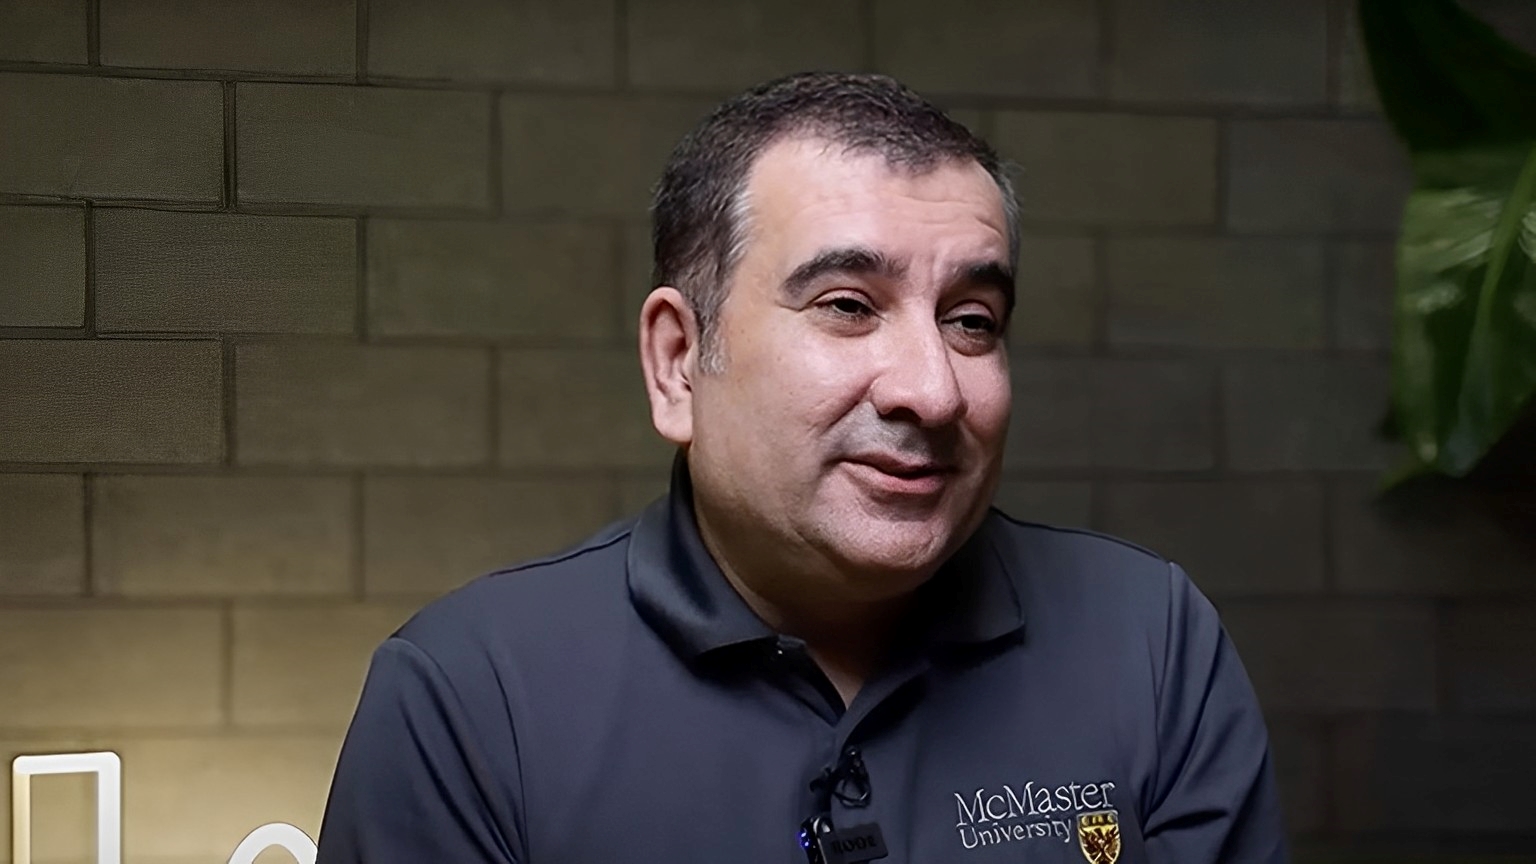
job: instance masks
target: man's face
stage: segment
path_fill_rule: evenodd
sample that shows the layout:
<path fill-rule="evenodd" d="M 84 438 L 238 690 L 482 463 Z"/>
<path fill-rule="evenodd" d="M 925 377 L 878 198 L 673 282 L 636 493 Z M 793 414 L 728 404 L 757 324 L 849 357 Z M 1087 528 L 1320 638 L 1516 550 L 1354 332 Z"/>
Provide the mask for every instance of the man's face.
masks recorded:
<path fill-rule="evenodd" d="M 814 139 L 788 139 L 763 152 L 748 180 L 747 243 L 720 314 L 721 370 L 694 376 L 689 464 L 702 507 L 728 530 L 744 531 L 781 560 L 820 560 L 848 578 L 843 591 L 870 601 L 902 594 L 930 575 L 979 524 L 995 491 L 1010 406 L 1008 359 L 1002 339 L 1012 295 L 1008 236 L 1000 192 L 983 168 L 971 162 L 946 162 L 923 174 L 889 166 L 879 155 L 852 155 Z"/>

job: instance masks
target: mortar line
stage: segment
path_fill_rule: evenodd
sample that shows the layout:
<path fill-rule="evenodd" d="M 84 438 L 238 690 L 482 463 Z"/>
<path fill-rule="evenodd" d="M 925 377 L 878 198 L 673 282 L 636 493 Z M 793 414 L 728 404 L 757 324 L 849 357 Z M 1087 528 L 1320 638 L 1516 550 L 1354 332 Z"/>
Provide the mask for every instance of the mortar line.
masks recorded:
<path fill-rule="evenodd" d="M 1342 71 L 1343 61 L 1342 54 L 1346 47 L 1344 39 L 1346 24 L 1346 16 L 1350 14 L 1342 0 L 1334 0 L 1326 7 L 1325 36 L 1325 100 L 1334 113 L 1343 113 Z"/>
<path fill-rule="evenodd" d="M 628 32 L 629 22 L 629 9 L 627 0 L 615 0 L 614 11 L 614 42 L 613 46 L 614 74 L 614 87 L 621 92 L 628 91 L 631 87 L 629 71 L 629 36 Z"/>
<path fill-rule="evenodd" d="M 85 201 L 82 208 L 85 264 L 85 276 L 82 325 L 86 338 L 95 338 L 97 334 L 97 301 L 95 209 L 91 201 Z"/>
<path fill-rule="evenodd" d="M 100 67 L 100 0 L 90 0 L 87 4 L 87 62 L 90 67 Z"/>
<path fill-rule="evenodd" d="M 354 82 L 358 84 L 367 83 L 367 70 L 369 58 L 370 24 L 370 9 L 369 0 L 354 0 L 356 5 L 355 56 Z"/>
<path fill-rule="evenodd" d="M 1099 17 L 1098 40 L 1098 56 L 1095 71 L 1094 87 L 1096 95 L 1102 99 L 1107 99 L 1110 89 L 1110 71 L 1113 64 L 1115 49 L 1114 4 L 1113 0 L 1096 0 L 1096 12 Z"/>
<path fill-rule="evenodd" d="M 223 152 L 224 172 L 223 207 L 227 210 L 232 210 L 238 207 L 237 161 L 236 84 L 232 81 L 222 81 L 224 141 Z"/>

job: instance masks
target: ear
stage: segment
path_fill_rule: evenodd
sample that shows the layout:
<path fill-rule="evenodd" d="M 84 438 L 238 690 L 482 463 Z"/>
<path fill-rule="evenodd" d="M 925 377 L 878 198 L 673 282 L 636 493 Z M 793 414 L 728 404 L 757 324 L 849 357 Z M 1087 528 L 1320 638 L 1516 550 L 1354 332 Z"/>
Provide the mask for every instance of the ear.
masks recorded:
<path fill-rule="evenodd" d="M 686 300 L 677 289 L 667 286 L 655 288 L 648 296 L 641 309 L 639 331 L 641 361 L 654 427 L 664 438 L 680 446 L 686 446 L 692 440 L 693 382 L 696 373 L 699 335 L 696 319 Z"/>

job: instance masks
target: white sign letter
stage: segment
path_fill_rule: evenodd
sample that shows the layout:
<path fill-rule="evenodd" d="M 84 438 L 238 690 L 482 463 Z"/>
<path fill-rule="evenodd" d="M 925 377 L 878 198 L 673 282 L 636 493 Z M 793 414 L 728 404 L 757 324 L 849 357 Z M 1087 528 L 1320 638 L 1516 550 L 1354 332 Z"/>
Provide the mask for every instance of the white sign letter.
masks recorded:
<path fill-rule="evenodd" d="M 96 816 L 97 864 L 121 864 L 121 763 L 118 755 L 109 751 L 69 754 L 18 756 L 12 762 L 12 786 L 13 864 L 31 864 L 31 777 L 35 775 L 53 775 L 87 773 L 96 774 Z"/>
<path fill-rule="evenodd" d="M 317 847 L 306 834 L 296 827 L 285 823 L 269 823 L 254 830 L 236 848 L 228 864 L 253 864 L 258 855 L 274 846 L 282 848 L 291 854 L 298 864 L 315 864 L 317 856 Z"/>

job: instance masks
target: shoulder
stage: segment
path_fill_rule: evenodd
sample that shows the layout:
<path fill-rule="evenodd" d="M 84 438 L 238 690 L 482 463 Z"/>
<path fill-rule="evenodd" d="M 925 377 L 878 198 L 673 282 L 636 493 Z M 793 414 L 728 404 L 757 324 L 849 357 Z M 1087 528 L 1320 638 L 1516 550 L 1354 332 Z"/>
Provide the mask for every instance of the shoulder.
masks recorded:
<path fill-rule="evenodd" d="M 422 607 L 393 636 L 411 643 L 442 666 L 450 674 L 489 659 L 505 658 L 520 647 L 578 633 L 601 632 L 627 611 L 626 558 L 633 519 L 614 523 L 562 552 L 487 573 Z"/>
<path fill-rule="evenodd" d="M 1168 688 L 1200 687 L 1211 678 L 1211 667 L 1232 651 L 1216 608 L 1177 563 L 1153 551 L 1120 538 L 1088 530 L 1056 528 L 1012 519 L 997 513 L 997 542 L 1020 591 L 1037 643 L 1070 646 L 1065 654 L 1094 657 L 1103 668 L 1119 670 L 1116 681 L 1144 680 L 1150 705 L 1165 704 Z"/>
<path fill-rule="evenodd" d="M 1055 620 L 1071 627 L 1088 627 L 1099 633 L 1118 632 L 1138 643 L 1165 644 L 1170 626 L 1187 612 L 1215 614 L 1183 569 L 1175 562 L 1154 551 L 1124 539 L 1092 530 L 1057 527 L 1020 520 L 994 510 L 987 523 L 994 545 L 1018 587 L 1032 621 Z"/>
<path fill-rule="evenodd" d="M 1175 564 L 1157 552 L 1122 538 L 1082 528 L 1066 528 L 1021 520 L 994 509 L 989 516 L 986 528 L 1005 563 L 1018 576 L 1044 590 L 1113 590 L 1116 594 L 1166 591 L 1171 572 L 1180 572 Z"/>

